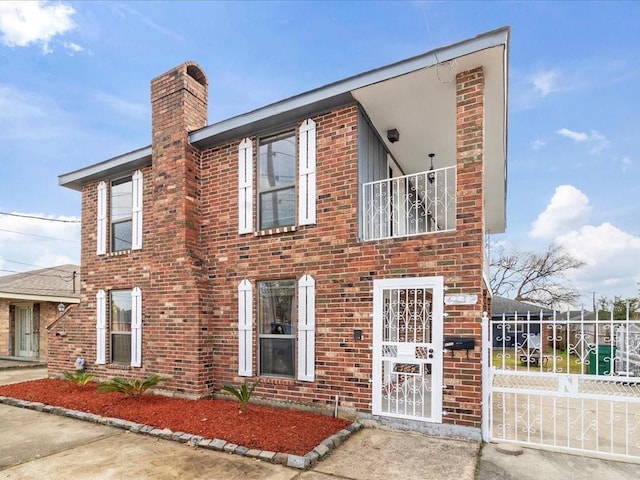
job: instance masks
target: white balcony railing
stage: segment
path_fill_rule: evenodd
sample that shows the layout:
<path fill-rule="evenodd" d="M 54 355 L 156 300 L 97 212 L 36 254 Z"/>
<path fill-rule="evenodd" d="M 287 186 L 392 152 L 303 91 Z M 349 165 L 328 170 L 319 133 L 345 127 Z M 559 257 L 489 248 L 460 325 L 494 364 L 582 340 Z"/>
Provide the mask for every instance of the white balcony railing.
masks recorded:
<path fill-rule="evenodd" d="M 363 240 L 370 240 L 410 236 L 455 229 L 456 207 L 456 167 L 449 167 L 425 172 L 366 183 L 363 186 L 362 206 L 363 218 Z"/>

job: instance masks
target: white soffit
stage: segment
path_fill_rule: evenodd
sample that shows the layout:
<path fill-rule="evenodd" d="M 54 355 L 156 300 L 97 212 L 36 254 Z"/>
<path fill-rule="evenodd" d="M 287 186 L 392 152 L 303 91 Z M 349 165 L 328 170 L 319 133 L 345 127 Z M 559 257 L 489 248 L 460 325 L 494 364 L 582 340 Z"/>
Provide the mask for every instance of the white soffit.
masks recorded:
<path fill-rule="evenodd" d="M 455 75 L 482 65 L 485 76 L 485 161 L 484 166 L 485 226 L 487 233 L 504 232 L 506 211 L 506 141 L 507 127 L 505 71 L 506 66 L 505 45 L 498 45 L 439 64 L 353 90 L 352 95 L 359 102 L 405 174 L 428 170 L 428 153 L 436 153 L 434 164 L 436 168 L 455 165 L 456 156 Z M 394 128 L 399 130 L 400 140 L 392 144 L 386 139 L 386 131 Z"/>

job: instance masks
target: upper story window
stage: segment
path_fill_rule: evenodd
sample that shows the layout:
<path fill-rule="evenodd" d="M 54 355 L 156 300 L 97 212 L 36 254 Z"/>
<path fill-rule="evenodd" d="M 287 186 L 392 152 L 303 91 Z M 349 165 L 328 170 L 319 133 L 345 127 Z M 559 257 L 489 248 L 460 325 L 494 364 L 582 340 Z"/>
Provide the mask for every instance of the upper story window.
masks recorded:
<path fill-rule="evenodd" d="M 295 229 L 296 225 L 314 225 L 316 221 L 316 123 L 311 119 L 306 119 L 296 130 L 261 139 L 258 144 L 257 167 L 254 156 L 254 141 L 250 138 L 243 139 L 238 145 L 238 233 L 243 234 L 254 233 L 255 217 L 257 217 L 259 231 L 284 230 Z M 258 205 L 256 216 L 253 208 Z M 257 173 L 257 189 L 255 178 Z"/>
<path fill-rule="evenodd" d="M 295 225 L 296 197 L 296 141 L 294 132 L 287 133 L 261 140 L 259 145 L 258 180 L 258 200 L 259 210 L 258 214 L 260 230 Z"/>
<path fill-rule="evenodd" d="M 101 181 L 97 188 L 97 200 L 96 253 L 100 255 L 107 254 L 107 243 L 111 252 L 115 252 L 142 249 L 143 215 L 143 173 L 138 169 L 133 175 L 116 179 L 109 182 Z"/>
<path fill-rule="evenodd" d="M 111 181 L 111 210 L 110 214 L 111 248 L 112 251 L 130 250 L 132 246 L 132 209 L 133 205 L 132 176 Z"/>

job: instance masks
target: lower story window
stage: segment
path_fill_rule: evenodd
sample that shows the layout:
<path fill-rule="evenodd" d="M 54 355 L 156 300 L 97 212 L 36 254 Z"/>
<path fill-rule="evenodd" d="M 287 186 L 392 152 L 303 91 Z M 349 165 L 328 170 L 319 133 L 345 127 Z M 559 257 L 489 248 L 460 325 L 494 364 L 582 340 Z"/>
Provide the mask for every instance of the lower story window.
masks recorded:
<path fill-rule="evenodd" d="M 259 364 L 260 375 L 294 377 L 295 369 L 296 307 L 296 280 L 279 280 L 275 281 L 258 282 L 258 291 L 259 295 L 258 304 Z"/>
<path fill-rule="evenodd" d="M 111 312 L 110 320 L 111 344 L 111 361 L 115 363 L 129 364 L 131 361 L 131 331 L 132 309 L 132 294 L 131 290 L 116 290 L 111 292 L 110 298 Z"/>

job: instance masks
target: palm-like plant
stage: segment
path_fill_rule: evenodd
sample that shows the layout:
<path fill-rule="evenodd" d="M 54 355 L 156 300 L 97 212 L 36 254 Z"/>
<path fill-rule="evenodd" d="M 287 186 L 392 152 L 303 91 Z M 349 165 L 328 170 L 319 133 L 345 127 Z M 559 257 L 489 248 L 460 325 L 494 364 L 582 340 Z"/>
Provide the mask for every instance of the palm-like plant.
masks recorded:
<path fill-rule="evenodd" d="M 251 387 L 248 386 L 246 381 L 239 387 L 241 388 L 237 388 L 229 384 L 223 384 L 222 390 L 227 392 L 231 394 L 237 398 L 240 404 L 240 413 L 243 413 L 247 411 L 249 402 L 259 382 L 260 381 L 256 381 Z"/>
<path fill-rule="evenodd" d="M 87 372 L 83 370 L 78 370 L 74 373 L 67 371 L 63 371 L 62 374 L 64 378 L 70 381 L 79 387 L 85 387 L 89 382 L 95 378 L 95 375 Z"/>
<path fill-rule="evenodd" d="M 102 392 L 112 392 L 121 393 L 128 397 L 139 397 L 145 393 L 148 389 L 156 386 L 167 379 L 154 374 L 145 378 L 144 380 L 135 379 L 131 380 L 115 377 L 108 381 L 102 383 L 98 386 L 98 390 Z"/>

